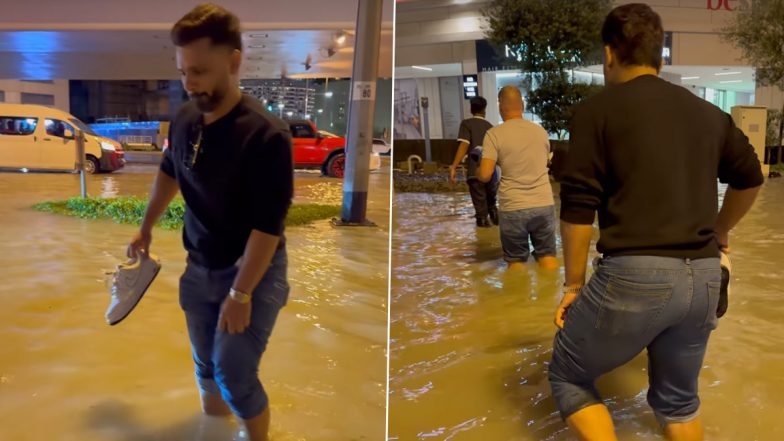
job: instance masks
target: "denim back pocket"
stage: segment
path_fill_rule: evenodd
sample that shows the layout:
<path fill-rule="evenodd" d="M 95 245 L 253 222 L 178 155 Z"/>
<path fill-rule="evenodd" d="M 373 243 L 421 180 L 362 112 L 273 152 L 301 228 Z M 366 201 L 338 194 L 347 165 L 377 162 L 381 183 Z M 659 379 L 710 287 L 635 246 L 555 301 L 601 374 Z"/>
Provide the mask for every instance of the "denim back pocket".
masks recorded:
<path fill-rule="evenodd" d="M 702 326 L 703 329 L 713 330 L 717 328 L 718 322 L 718 318 L 717 314 L 721 291 L 721 281 L 717 282 L 707 282 L 707 305 L 706 316 Z"/>
<path fill-rule="evenodd" d="M 636 335 L 644 335 L 657 320 L 664 307 L 669 303 L 673 290 L 673 283 L 640 283 L 627 280 L 611 275 L 605 289 L 597 316 L 596 328 L 607 331 L 611 335 L 625 334 Z"/>

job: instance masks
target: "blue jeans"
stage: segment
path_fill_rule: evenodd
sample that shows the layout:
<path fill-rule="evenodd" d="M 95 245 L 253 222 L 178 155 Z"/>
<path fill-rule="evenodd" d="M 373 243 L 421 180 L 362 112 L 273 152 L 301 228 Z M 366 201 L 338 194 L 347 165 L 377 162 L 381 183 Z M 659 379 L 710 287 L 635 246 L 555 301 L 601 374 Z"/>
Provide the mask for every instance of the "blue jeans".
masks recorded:
<path fill-rule="evenodd" d="M 598 377 L 626 363 L 647 347 L 649 366 L 649 388 L 647 399 L 661 424 L 686 422 L 696 418 L 699 406 L 698 379 L 710 333 L 718 325 L 716 313 L 720 294 L 721 271 L 718 257 L 695 260 L 646 256 L 620 256 L 597 259 L 594 274 L 568 310 L 563 329 L 556 333 L 549 375 L 553 396 L 564 419 L 585 407 L 602 402 L 594 384 Z"/>
<path fill-rule="evenodd" d="M 529 237 L 534 250 L 533 254 L 536 259 L 546 256 L 556 256 L 556 222 L 555 205 L 533 208 L 514 211 L 499 211 L 499 224 L 502 247 L 505 261 L 510 262 L 527 262 L 530 254 L 529 243 Z"/>
<path fill-rule="evenodd" d="M 220 394 L 236 415 L 243 419 L 250 419 L 262 413 L 268 405 L 268 398 L 258 377 L 258 367 L 280 309 L 286 304 L 289 291 L 287 279 L 287 255 L 285 249 L 280 249 L 275 255 L 270 266 L 252 296 L 251 325 L 241 334 L 230 334 L 217 330 L 218 321 L 221 305 L 227 296 L 239 269 L 235 266 L 219 270 L 211 270 L 197 265 L 190 261 L 180 281 L 180 304 L 185 313 L 188 331 L 191 343 L 197 381 L 201 393 Z"/>

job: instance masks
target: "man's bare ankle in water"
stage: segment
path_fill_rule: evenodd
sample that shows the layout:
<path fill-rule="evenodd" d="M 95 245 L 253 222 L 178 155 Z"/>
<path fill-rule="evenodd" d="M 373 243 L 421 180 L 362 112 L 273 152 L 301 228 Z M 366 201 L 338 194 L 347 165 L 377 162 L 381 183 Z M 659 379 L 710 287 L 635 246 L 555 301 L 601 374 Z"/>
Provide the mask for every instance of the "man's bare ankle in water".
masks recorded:
<path fill-rule="evenodd" d="M 201 398 L 203 413 L 210 416 L 224 417 L 232 415 L 232 411 L 226 402 L 218 395 L 207 393 L 202 393 Z"/>
<path fill-rule="evenodd" d="M 507 270 L 510 271 L 521 271 L 526 269 L 526 263 L 522 262 L 508 262 L 508 265 Z"/>
<path fill-rule="evenodd" d="M 255 417 L 248 420 L 243 420 L 243 424 L 247 432 L 249 441 L 269 441 L 269 434 L 268 436 L 271 416 L 269 406 L 262 412 L 262 413 Z"/>
<path fill-rule="evenodd" d="M 560 269 L 560 264 L 555 256 L 543 256 L 537 260 L 538 267 L 543 270 L 549 270 L 547 271 L 556 270 Z"/>

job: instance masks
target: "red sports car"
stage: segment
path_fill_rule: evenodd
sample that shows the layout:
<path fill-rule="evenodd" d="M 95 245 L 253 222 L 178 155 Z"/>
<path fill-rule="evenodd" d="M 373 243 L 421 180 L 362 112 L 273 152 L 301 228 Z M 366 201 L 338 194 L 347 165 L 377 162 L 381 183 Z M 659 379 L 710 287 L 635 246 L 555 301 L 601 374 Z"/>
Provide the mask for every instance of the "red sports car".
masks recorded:
<path fill-rule="evenodd" d="M 324 175 L 340 178 L 344 177 L 345 157 L 345 149 L 346 141 L 344 137 L 326 136 L 320 133 L 314 124 L 308 120 L 290 120 L 289 122 L 294 149 L 294 160 L 296 168 L 320 169 Z"/>

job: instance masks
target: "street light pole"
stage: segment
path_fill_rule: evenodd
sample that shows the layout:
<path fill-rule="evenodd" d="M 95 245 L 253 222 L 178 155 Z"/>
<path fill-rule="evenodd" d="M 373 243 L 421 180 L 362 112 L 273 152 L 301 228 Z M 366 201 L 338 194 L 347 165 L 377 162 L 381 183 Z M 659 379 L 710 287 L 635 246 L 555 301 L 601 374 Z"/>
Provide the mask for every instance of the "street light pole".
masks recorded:
<path fill-rule="evenodd" d="M 362 226 L 375 225 L 366 219 L 369 178 L 369 166 L 376 96 L 376 85 L 377 79 L 382 16 L 382 0 L 358 0 L 358 8 L 352 80 L 351 84 L 343 195 L 342 216 L 340 221 L 335 221 L 335 225 L 358 225 Z"/>
<path fill-rule="evenodd" d="M 429 102 L 428 97 L 420 97 L 421 104 L 423 111 L 422 119 L 423 123 L 425 142 L 426 152 L 426 162 L 432 162 L 431 145 L 430 138 L 429 115 Z"/>
<path fill-rule="evenodd" d="M 86 183 L 84 167 L 86 158 L 85 153 L 85 139 L 83 131 L 78 128 L 74 134 L 76 153 L 76 158 L 75 165 L 76 169 L 80 175 L 80 193 L 82 199 L 86 198 Z"/>

